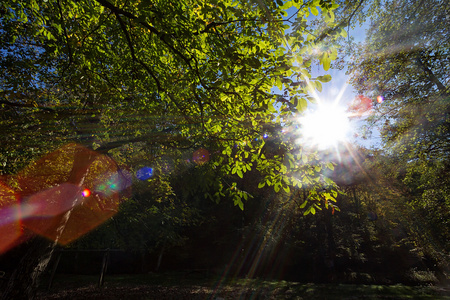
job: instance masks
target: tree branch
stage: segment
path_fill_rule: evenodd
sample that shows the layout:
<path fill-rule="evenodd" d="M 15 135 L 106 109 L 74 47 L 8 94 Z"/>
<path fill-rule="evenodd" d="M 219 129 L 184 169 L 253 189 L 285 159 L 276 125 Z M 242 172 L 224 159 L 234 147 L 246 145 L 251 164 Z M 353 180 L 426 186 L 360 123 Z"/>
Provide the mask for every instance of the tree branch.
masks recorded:
<path fill-rule="evenodd" d="M 185 56 L 170 43 L 168 42 L 166 38 L 168 34 L 161 32 L 146 22 L 138 20 L 138 17 L 126 11 L 115 6 L 109 2 L 105 0 L 95 0 L 100 4 L 105 7 L 109 9 L 116 15 L 122 15 L 128 18 L 136 21 L 144 27 L 150 30 L 153 34 L 157 35 L 160 40 L 171 50 L 180 57 L 188 64 L 191 59 Z"/>
<path fill-rule="evenodd" d="M 446 88 L 434 74 L 423 62 L 422 59 L 422 54 L 420 51 L 418 54 L 417 52 L 416 61 L 417 65 L 426 73 L 430 80 L 432 82 L 437 86 L 440 93 L 445 96 L 449 96 L 449 94 Z"/>
<path fill-rule="evenodd" d="M 254 21 L 258 21 L 257 17 L 252 19 L 241 19 L 233 20 L 225 22 L 216 22 L 214 21 L 208 24 L 204 29 L 197 33 L 192 33 L 195 35 L 196 35 L 208 32 L 209 29 L 214 28 L 218 26 L 226 25 L 232 23 L 241 22 Z"/>
<path fill-rule="evenodd" d="M 51 108 L 41 106 L 30 104 L 28 104 L 16 103 L 5 100 L 0 100 L 0 104 L 3 104 L 9 106 L 15 107 L 30 108 L 35 108 L 51 112 L 55 112 L 55 110 Z"/>

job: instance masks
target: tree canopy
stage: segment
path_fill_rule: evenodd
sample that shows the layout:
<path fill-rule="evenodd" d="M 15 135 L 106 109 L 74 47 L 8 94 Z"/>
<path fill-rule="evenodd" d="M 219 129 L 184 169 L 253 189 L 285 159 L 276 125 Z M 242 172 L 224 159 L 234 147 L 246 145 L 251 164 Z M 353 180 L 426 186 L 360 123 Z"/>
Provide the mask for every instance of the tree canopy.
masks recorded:
<path fill-rule="evenodd" d="M 371 11 L 372 21 L 367 33 L 366 41 L 357 47 L 349 67 L 349 71 L 353 85 L 360 94 L 370 98 L 372 113 L 368 120 L 369 125 L 378 129 L 382 142 L 383 157 L 378 163 L 384 175 L 401 186 L 401 197 L 417 215 L 432 230 L 413 234 L 424 240 L 434 240 L 436 246 L 434 254 L 440 257 L 439 251 L 448 251 L 448 222 L 450 201 L 448 190 L 449 185 L 450 121 L 450 91 L 449 62 L 450 36 L 448 31 L 450 6 L 447 1 L 383 1 L 372 7 Z"/>
<path fill-rule="evenodd" d="M 319 164 L 313 157 L 299 152 L 301 147 L 288 145 L 281 139 L 284 148 L 295 156 L 276 155 L 268 158 L 264 152 L 264 135 L 279 136 L 275 129 L 290 122 L 292 116 L 306 109 L 309 88 L 321 88 L 321 83 L 330 80 L 327 76 L 311 78 L 309 68 L 314 48 L 325 38 L 333 38 L 336 34 L 323 28 L 316 32 L 308 30 L 308 16 L 322 14 L 330 27 L 335 26 L 333 10 L 338 6 L 328 1 L 255 1 L 245 2 L 223 1 L 136 1 L 131 2 L 98 0 L 94 1 L 8 1 L 1 4 L 2 15 L 1 104 L 4 111 L 2 118 L 2 157 L 3 173 L 14 173 L 27 164 L 31 158 L 72 140 L 100 152 L 113 155 L 118 148 L 137 152 L 152 153 L 147 161 L 172 149 L 191 151 L 206 149 L 212 165 L 224 174 L 241 176 L 254 167 L 267 174 L 266 182 L 278 190 L 302 183 L 286 173 L 299 171 L 297 161 Z M 318 62 L 328 69 L 336 49 L 329 47 L 323 50 Z M 242 207 L 242 194 L 235 194 L 235 203 Z M 286 168 L 286 159 L 296 162 Z M 320 176 L 314 174 L 305 184 Z M 228 191 L 236 190 L 231 182 Z M 307 79 L 310 84 L 297 84 Z"/>
<path fill-rule="evenodd" d="M 89 183 L 90 168 L 97 166 L 99 158 L 113 164 L 115 173 L 125 169 L 137 180 L 151 181 L 153 175 L 162 194 L 173 200 L 172 188 L 163 176 L 185 164 L 208 175 L 190 185 L 187 179 L 181 191 L 193 189 L 216 202 L 225 197 L 242 209 L 250 194 L 241 188 L 239 181 L 255 170 L 262 176 L 258 186 L 270 186 L 277 192 L 306 186 L 311 192 L 302 207 L 306 207 L 305 213 L 313 213 L 324 204 L 328 207 L 335 198 L 335 194 L 322 188 L 334 184 L 320 172 L 333 166 L 319 161 L 317 154 L 304 149 L 281 131 L 282 127 L 291 124 L 294 116 L 305 111 L 310 90 L 321 89 L 321 82 L 329 82 L 330 76 L 311 77 L 310 70 L 311 62 L 316 59 L 326 71 L 337 54 L 333 46 L 322 48 L 320 57 L 313 55 L 324 39 L 334 39 L 339 34 L 345 34 L 344 30 L 315 29 L 309 25 L 310 17 L 322 15 L 329 28 L 335 27 L 333 10 L 338 6 L 332 1 L 129 1 L 10 0 L 1 2 L 0 35 L 0 81 L 1 129 L 0 173 L 9 176 L 4 180 L 22 199 L 44 190 L 53 190 L 66 183 L 75 191 Z M 40 184 L 29 187 L 38 177 L 43 178 L 38 166 L 48 161 L 51 170 L 59 175 Z M 59 215 L 58 220 L 67 225 L 74 207 Z M 33 280 L 22 280 L 23 286 L 34 286 Z M 34 163 L 41 155 L 52 151 L 56 152 Z M 23 273 L 38 274 L 29 266 Z M 27 180 L 19 180 L 22 174 L 31 174 Z M 59 241 L 61 236 L 58 232 L 54 240 Z M 56 162 L 49 162 L 48 157 L 54 157 Z M 55 181 L 58 176 L 62 182 Z"/>
<path fill-rule="evenodd" d="M 275 256 L 279 262 L 308 266 L 322 274 L 304 277 L 310 280 L 332 280 L 338 274 L 351 275 L 359 267 L 371 271 L 402 256 L 419 262 L 430 253 L 433 258 L 422 266 L 445 265 L 445 255 L 449 250 L 449 94 L 449 4 L 445 1 L 404 1 L 260 0 L 242 1 L 150 0 L 134 1 L 112 0 L 5 0 L 0 5 L 0 176 L 0 214 L 8 217 L 0 226 L 5 238 L 0 245 L 0 253 L 37 234 L 48 239 L 30 239 L 22 245 L 28 250 L 10 281 L 5 298 L 33 297 L 36 281 L 48 263 L 57 244 L 76 247 L 114 247 L 131 250 L 159 251 L 159 263 L 165 250 L 181 245 L 188 247 L 184 257 L 195 257 L 200 264 L 217 263 L 212 255 L 208 260 L 194 248 L 215 236 L 221 237 L 205 251 L 220 252 L 221 246 L 242 257 L 236 272 L 257 275 L 271 269 Z M 331 80 L 331 75 L 311 76 L 313 64 L 325 71 L 346 62 L 357 96 L 353 111 L 369 112 L 368 126 L 377 126 L 382 139 L 381 149 L 369 150 L 350 146 L 338 150 L 346 160 L 336 165 L 323 159 L 327 155 L 298 143 L 297 120 L 322 84 Z M 372 18 L 365 41 L 357 46 L 344 30 L 368 17 Z M 326 176 L 337 166 L 332 176 L 344 192 L 338 195 L 336 184 Z M 342 53 L 351 54 L 351 60 L 340 59 L 332 64 Z M 346 211 L 337 215 L 336 201 Z M 411 267 L 406 261 L 401 264 L 401 272 Z"/>

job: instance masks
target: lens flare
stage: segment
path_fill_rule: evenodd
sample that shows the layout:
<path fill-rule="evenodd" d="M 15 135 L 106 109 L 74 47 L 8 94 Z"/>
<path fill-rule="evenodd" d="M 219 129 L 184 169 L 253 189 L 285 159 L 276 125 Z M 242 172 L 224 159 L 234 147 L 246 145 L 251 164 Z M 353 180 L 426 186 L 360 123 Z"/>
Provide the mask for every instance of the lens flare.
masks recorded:
<path fill-rule="evenodd" d="M 203 148 L 200 148 L 193 153 L 193 161 L 198 164 L 202 164 L 208 162 L 210 157 L 209 151 Z"/>
<path fill-rule="evenodd" d="M 98 178 L 95 182 L 95 192 L 100 193 L 107 195 L 113 193 L 122 191 L 131 186 L 131 174 L 122 172 L 115 173 L 108 173 L 104 174 Z"/>
<path fill-rule="evenodd" d="M 45 217 L 49 217 L 64 213 L 69 210 L 75 205 L 81 204 L 84 193 L 87 189 L 83 190 L 74 184 L 64 183 L 59 185 L 58 185 L 36 193 L 22 199 L 22 207 L 24 210 L 23 217 L 25 221 L 30 218 Z"/>
<path fill-rule="evenodd" d="M 126 171 L 122 170 L 114 160 L 106 155 L 102 155 L 79 145 L 69 143 L 23 169 L 17 176 L 23 202 L 21 206 L 22 225 L 35 233 L 61 244 L 66 245 L 92 230 L 110 218 L 117 212 L 124 190 L 131 186 L 131 176 Z M 105 187 L 103 192 L 97 191 L 103 184 Z M 83 188 L 79 187 L 82 182 Z"/>
<path fill-rule="evenodd" d="M 90 190 L 86 188 L 86 190 L 85 188 L 82 192 L 83 197 L 89 197 L 91 195 L 91 191 Z"/>
<path fill-rule="evenodd" d="M 384 100 L 384 97 L 380 95 L 378 96 L 377 97 L 377 101 L 380 105 Z"/>
<path fill-rule="evenodd" d="M 146 180 L 150 179 L 153 175 L 153 169 L 150 167 L 142 167 L 136 172 L 136 176 L 138 179 L 143 181 Z"/>
<path fill-rule="evenodd" d="M 349 111 L 353 113 L 357 116 L 364 116 L 370 114 L 371 111 L 373 107 L 372 103 L 372 99 L 362 95 L 357 95 L 353 100 L 349 107 Z"/>
<path fill-rule="evenodd" d="M 19 204 L 15 194 L 13 190 L 8 187 L 0 182 L 0 254 L 5 252 L 18 244 L 19 239 L 22 235 L 21 220 L 21 213 Z"/>

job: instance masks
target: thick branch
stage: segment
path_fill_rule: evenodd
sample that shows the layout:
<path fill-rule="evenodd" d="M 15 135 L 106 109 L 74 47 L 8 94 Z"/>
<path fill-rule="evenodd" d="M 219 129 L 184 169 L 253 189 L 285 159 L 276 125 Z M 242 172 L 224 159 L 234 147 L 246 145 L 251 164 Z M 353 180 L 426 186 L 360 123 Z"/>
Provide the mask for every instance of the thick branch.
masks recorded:
<path fill-rule="evenodd" d="M 170 134 L 170 140 L 168 137 L 169 135 L 162 133 L 158 135 L 153 132 L 153 133 L 148 134 L 141 136 L 109 142 L 94 150 L 99 153 L 106 153 L 111 150 L 115 149 L 128 144 L 143 142 L 151 144 L 160 143 L 165 143 L 170 142 L 175 140 L 180 141 L 186 138 L 179 137 L 175 138 Z"/>
<path fill-rule="evenodd" d="M 5 100 L 0 100 L 0 104 L 2 104 L 14 107 L 31 108 L 35 108 L 52 112 L 56 111 L 55 110 L 51 108 L 29 104 L 16 103 Z"/>
<path fill-rule="evenodd" d="M 238 22 L 257 21 L 259 20 L 255 18 L 252 19 L 241 19 L 233 20 L 225 22 L 216 22 L 214 21 L 210 23 L 202 30 L 198 33 L 194 33 L 194 35 L 198 35 L 199 34 L 208 32 L 209 29 L 214 28 L 218 26 L 220 26 Z"/>
<path fill-rule="evenodd" d="M 60 17 L 63 27 L 64 35 L 66 40 L 66 44 L 68 48 L 69 58 L 68 66 L 65 68 L 67 69 L 73 61 L 73 52 L 70 44 L 68 35 L 64 18 L 62 8 L 60 4 L 60 1 L 57 1 L 57 5 L 60 13 Z"/>
<path fill-rule="evenodd" d="M 424 64 L 421 58 L 421 53 L 418 53 L 416 58 L 416 62 L 419 67 L 426 73 L 430 80 L 432 82 L 437 86 L 440 93 L 445 96 L 449 96 L 449 94 L 446 88 L 445 87 L 429 68 Z"/>

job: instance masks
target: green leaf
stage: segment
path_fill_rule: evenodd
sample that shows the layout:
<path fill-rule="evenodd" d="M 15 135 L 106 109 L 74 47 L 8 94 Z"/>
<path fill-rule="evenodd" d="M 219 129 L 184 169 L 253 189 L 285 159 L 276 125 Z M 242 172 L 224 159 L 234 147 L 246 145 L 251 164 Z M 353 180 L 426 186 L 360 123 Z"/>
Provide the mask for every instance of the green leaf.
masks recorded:
<path fill-rule="evenodd" d="M 303 214 L 304 215 L 306 216 L 307 215 L 311 212 L 312 206 L 310 206 L 310 208 L 309 206 Z"/>
<path fill-rule="evenodd" d="M 331 81 L 332 78 L 331 75 L 327 74 L 326 75 L 320 76 L 317 77 L 318 80 L 324 83 Z"/>
<path fill-rule="evenodd" d="M 235 205 L 238 205 L 241 210 L 243 211 L 244 209 L 244 205 L 241 199 L 242 198 L 237 197 L 236 199 L 235 197 Z"/>
<path fill-rule="evenodd" d="M 304 98 L 300 98 L 299 100 L 298 98 L 297 110 L 300 112 L 302 112 L 306 110 L 307 106 L 307 102 Z"/>
<path fill-rule="evenodd" d="M 323 55 L 323 59 L 321 61 L 323 65 L 323 67 L 325 71 L 329 70 L 331 64 L 331 60 L 328 55 Z"/>
<path fill-rule="evenodd" d="M 276 193 L 277 191 L 277 194 L 280 190 L 281 186 L 282 185 L 278 183 L 274 185 L 274 189 Z"/>
<path fill-rule="evenodd" d="M 306 154 L 302 154 L 302 160 L 304 164 L 306 164 L 308 160 L 308 158 Z"/>
<path fill-rule="evenodd" d="M 253 57 L 250 60 L 249 58 L 249 62 L 248 60 L 250 66 L 254 67 L 255 69 L 259 69 L 261 67 L 261 63 L 257 58 Z"/>
<path fill-rule="evenodd" d="M 261 182 L 258 184 L 258 188 L 263 188 L 264 187 L 266 183 L 265 182 Z"/>
<path fill-rule="evenodd" d="M 322 84 L 318 81 L 315 82 L 316 89 L 320 92 L 322 92 Z"/>
<path fill-rule="evenodd" d="M 318 16 L 319 12 L 317 8 L 315 7 L 311 7 L 310 10 L 311 8 L 311 12 L 314 16 Z"/>
<path fill-rule="evenodd" d="M 309 200 L 305 200 L 300 206 L 299 208 L 302 209 L 307 205 L 308 201 Z"/>
<path fill-rule="evenodd" d="M 236 169 L 236 174 L 241 178 L 243 178 L 243 175 L 242 170 L 238 169 L 237 171 Z"/>
<path fill-rule="evenodd" d="M 276 78 L 275 83 L 275 85 L 281 92 L 283 88 L 282 81 L 279 79 L 281 78 Z"/>

